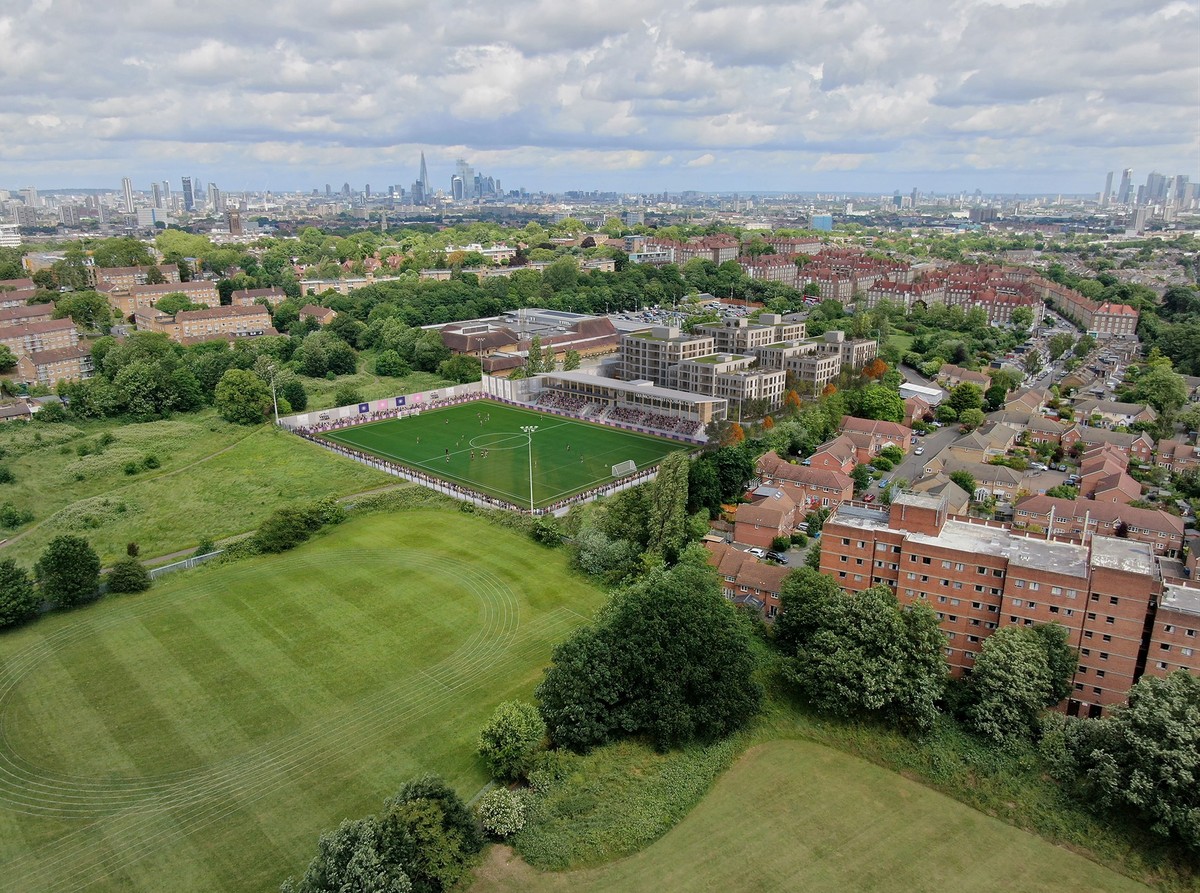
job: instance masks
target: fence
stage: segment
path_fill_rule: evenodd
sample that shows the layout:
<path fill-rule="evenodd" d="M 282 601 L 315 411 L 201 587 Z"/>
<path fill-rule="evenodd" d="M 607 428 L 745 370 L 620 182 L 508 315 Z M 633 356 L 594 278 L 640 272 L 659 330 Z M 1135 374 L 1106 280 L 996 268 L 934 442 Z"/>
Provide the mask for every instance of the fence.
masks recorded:
<path fill-rule="evenodd" d="M 198 556 L 192 556 L 184 560 L 153 568 L 149 570 L 149 576 L 154 579 L 169 573 L 192 568 L 204 563 L 221 555 L 224 550 L 217 550 Z"/>

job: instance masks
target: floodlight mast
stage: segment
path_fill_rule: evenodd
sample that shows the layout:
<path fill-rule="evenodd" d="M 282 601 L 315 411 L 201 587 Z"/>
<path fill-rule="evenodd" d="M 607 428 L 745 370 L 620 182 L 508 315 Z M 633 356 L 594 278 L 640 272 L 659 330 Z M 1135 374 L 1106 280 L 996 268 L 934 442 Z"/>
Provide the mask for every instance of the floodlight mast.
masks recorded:
<path fill-rule="evenodd" d="M 533 479 L 532 447 L 532 434 L 538 430 L 538 426 L 534 425 L 521 426 L 521 430 L 526 433 L 528 442 L 530 502 L 530 511 L 532 516 L 535 510 L 534 498 Z"/>

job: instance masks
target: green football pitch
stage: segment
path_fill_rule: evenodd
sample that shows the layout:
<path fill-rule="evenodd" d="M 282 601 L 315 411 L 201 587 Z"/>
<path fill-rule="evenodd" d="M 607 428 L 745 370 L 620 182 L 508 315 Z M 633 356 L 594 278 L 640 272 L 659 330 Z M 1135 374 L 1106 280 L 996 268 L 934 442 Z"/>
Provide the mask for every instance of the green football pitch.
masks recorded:
<path fill-rule="evenodd" d="M 613 481 L 612 466 L 632 459 L 640 470 L 659 463 L 665 456 L 686 446 L 673 441 L 487 401 L 474 401 L 397 419 L 391 419 L 323 433 L 331 441 L 396 462 L 407 467 L 523 507 L 543 507 Z"/>

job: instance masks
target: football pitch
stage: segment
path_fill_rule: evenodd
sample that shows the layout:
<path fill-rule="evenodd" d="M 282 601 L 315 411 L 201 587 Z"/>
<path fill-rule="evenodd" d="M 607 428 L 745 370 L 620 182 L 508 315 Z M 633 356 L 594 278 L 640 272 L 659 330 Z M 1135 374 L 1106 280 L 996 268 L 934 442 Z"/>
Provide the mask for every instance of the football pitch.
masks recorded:
<path fill-rule="evenodd" d="M 639 470 L 655 465 L 672 452 L 687 448 L 682 443 L 487 401 L 479 400 L 413 415 L 322 433 L 322 438 L 396 462 L 407 467 L 517 505 L 543 507 L 613 481 L 612 466 L 627 461 L 635 462 Z"/>

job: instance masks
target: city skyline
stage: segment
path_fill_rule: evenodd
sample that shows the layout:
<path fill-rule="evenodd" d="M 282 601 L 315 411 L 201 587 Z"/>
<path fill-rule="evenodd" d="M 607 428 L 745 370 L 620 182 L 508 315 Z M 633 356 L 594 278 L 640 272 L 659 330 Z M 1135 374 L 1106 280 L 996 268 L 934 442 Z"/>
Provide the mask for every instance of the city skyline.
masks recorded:
<path fill-rule="evenodd" d="M 1098 194 L 1108 170 L 1195 174 L 1200 150 L 1200 62 L 1193 51 L 1200 20 L 1195 6 L 1164 0 L 1129 9 L 1120 4 L 1053 0 L 1018 7 L 1005 1 L 894 6 L 880 3 L 767 3 L 732 9 L 702 0 L 690 3 L 583 2 L 568 9 L 528 0 L 498 10 L 468 1 L 450 10 L 415 9 L 393 22 L 368 0 L 332 8 L 303 0 L 284 3 L 270 33 L 242 6 L 219 2 L 202 13 L 167 3 L 154 14 L 87 7 L 57 15 L 55 0 L 44 0 L 0 18 L 10 52 L 0 64 L 0 83 L 10 100 L 0 119 L 7 136 L 4 178 L 12 185 L 103 187 L 129 176 L 138 192 L 189 169 L 228 191 L 306 191 L 331 179 L 408 187 L 417 175 L 415 159 L 427 152 L 432 188 L 448 191 L 458 157 L 501 178 L 506 189 L 743 192 L 957 192 Z M 109 57 L 88 78 L 62 79 L 60 59 L 94 46 L 99 35 Z"/>

